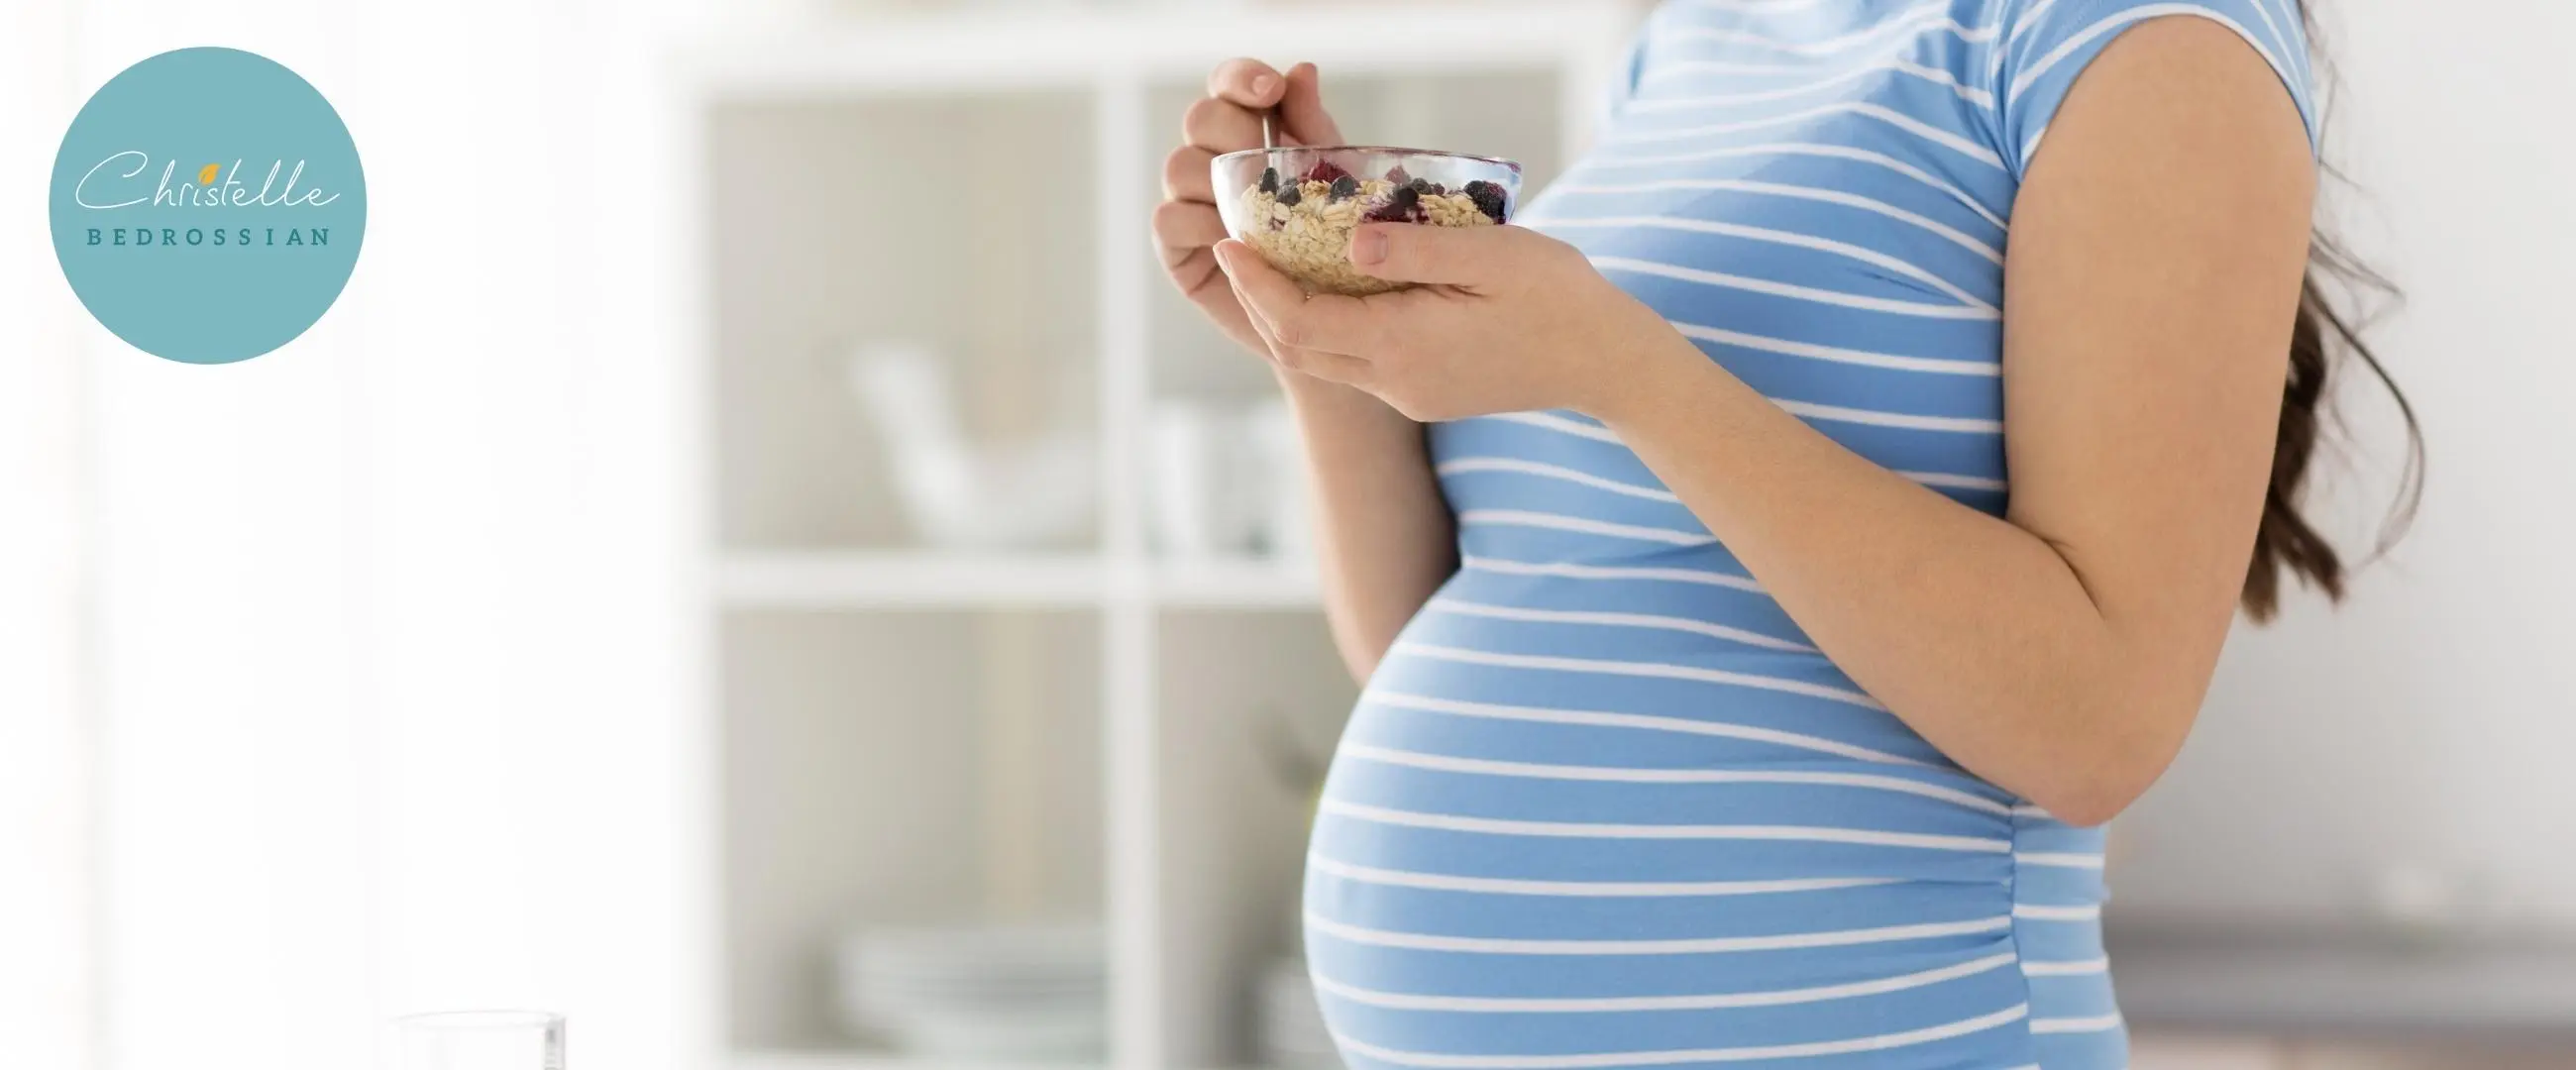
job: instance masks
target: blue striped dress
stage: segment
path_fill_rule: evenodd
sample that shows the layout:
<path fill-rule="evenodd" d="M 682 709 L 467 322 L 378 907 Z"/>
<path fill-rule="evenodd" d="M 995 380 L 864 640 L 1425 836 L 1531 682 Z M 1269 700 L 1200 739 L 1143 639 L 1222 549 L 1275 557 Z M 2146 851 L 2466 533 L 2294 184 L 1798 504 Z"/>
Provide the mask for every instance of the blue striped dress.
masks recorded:
<path fill-rule="evenodd" d="M 1332 766 L 1306 863 L 1305 950 L 1328 1022 L 1352 1067 L 1498 1070 L 1699 1065 L 2117 1070 L 2128 1046 L 2100 938 L 2102 841 L 1960 768 L 1854 684 L 1616 436 L 1584 416 L 1555 410 L 1490 416 L 1434 426 L 1430 451 L 1458 528 L 1462 567 L 1409 624 L 1365 690 Z M 2089 62 L 2128 26 L 2175 14 L 2222 22 L 2267 59 L 2308 116 L 2309 62 L 2294 0 L 1670 0 L 1651 16 L 1597 147 L 1528 207 L 1520 221 L 1569 241 L 1738 377 L 1847 447 L 1971 507 L 2000 515 L 2006 499 L 2001 353 L 2004 261 L 2017 188 L 2061 100 Z"/>

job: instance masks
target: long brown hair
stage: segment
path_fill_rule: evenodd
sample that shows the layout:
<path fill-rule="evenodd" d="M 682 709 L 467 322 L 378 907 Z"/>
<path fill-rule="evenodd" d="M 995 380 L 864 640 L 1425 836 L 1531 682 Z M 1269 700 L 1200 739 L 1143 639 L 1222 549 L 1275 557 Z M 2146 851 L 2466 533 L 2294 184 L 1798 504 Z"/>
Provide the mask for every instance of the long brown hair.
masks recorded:
<path fill-rule="evenodd" d="M 2346 293 L 2391 298 L 2398 294 L 2389 280 L 2363 266 L 2321 229 L 2315 234 L 2292 337 L 2269 487 L 2241 598 L 2243 609 L 2256 621 L 2270 620 L 2278 610 L 2284 574 L 2339 601 L 2349 570 L 2342 555 L 2299 510 L 2301 493 L 2320 440 L 2330 385 L 2340 366 L 2356 360 L 2393 396 L 2406 429 L 2407 453 L 2397 495 L 2383 526 L 2377 550 L 2384 553 L 2410 525 L 2423 492 L 2424 448 L 2420 425 L 2411 405 L 2371 347 L 2360 336 L 2361 318 L 2337 303 L 2335 283 Z M 2316 31 L 2312 7 L 2303 1 L 2300 8 L 2313 41 Z M 2341 175 L 2328 165 L 2325 176 L 2340 179 Z"/>

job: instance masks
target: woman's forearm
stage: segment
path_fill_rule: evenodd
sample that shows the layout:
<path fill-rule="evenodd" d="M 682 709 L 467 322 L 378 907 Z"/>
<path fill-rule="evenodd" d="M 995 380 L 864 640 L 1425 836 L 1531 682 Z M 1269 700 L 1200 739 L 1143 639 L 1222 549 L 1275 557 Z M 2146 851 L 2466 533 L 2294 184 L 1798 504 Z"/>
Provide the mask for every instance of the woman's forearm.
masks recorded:
<path fill-rule="evenodd" d="M 1363 391 L 1283 370 L 1281 379 L 1304 440 L 1310 498 L 1313 505 L 1324 599 L 1335 644 L 1356 680 L 1366 680 L 1404 625 L 1456 568 L 1453 522 L 1436 484 L 1421 426 Z"/>
<path fill-rule="evenodd" d="M 2106 819 L 2152 780 L 2179 745 L 2207 674 L 2152 663 L 2165 656 L 2130 645 L 2089 594 L 2077 571 L 2049 543 L 2005 520 L 1965 507 L 1860 457 L 1780 409 L 1675 336 L 1676 351 L 1645 361 L 1594 412 L 1638 454 L 1838 665 L 1900 718 L 1963 766 L 2076 822 Z"/>

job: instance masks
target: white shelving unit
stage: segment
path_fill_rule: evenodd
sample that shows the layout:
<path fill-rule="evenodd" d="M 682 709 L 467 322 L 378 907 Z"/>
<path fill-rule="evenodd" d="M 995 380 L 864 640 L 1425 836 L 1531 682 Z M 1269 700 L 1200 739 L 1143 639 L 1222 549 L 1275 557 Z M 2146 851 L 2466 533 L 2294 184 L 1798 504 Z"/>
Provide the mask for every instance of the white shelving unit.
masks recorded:
<path fill-rule="evenodd" d="M 1259 558 L 1165 561 L 1148 544 L 1141 428 L 1159 397 L 1244 402 L 1276 390 L 1259 363 L 1235 351 L 1161 281 L 1145 238 L 1164 152 L 1211 65 L 1233 54 L 1318 62 L 1343 129 L 1357 141 L 1422 144 L 1521 158 L 1543 184 L 1580 143 L 1636 15 L 1619 2 L 1505 2 L 1102 8 L 836 20 L 700 41 L 677 64 L 688 100 L 689 204 L 703 266 L 688 315 L 706 351 L 710 614 L 718 686 L 707 713 L 724 753 L 709 806 L 720 843 L 705 861 L 720 905 L 703 934 L 731 1070 L 852 1070 L 913 1064 L 835 1033 L 826 982 L 829 937 L 855 924 L 1096 916 L 1111 935 L 1111 1064 L 1124 1070 L 1243 1065 L 1253 1058 L 1249 985 L 1292 943 L 1309 787 L 1280 783 L 1266 742 L 1290 737 L 1309 762 L 1327 750 L 1353 695 L 1324 634 L 1311 566 Z M 908 532 L 870 430 L 829 359 L 835 348 L 871 338 L 924 342 L 948 358 L 976 432 L 1007 437 L 1053 421 L 1091 430 L 1098 444 L 1097 529 L 1058 548 L 972 553 L 921 548 Z"/>

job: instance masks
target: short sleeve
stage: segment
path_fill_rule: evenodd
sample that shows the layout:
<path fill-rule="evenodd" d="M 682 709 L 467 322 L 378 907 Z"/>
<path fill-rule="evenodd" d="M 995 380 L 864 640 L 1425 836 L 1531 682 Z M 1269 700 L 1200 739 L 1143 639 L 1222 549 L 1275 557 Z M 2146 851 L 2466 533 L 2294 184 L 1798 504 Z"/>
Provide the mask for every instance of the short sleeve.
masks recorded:
<path fill-rule="evenodd" d="M 2315 148 L 2319 130 L 2311 83 L 2311 58 L 2297 0 L 2190 0 L 2158 2 L 2147 0 L 2007 0 L 2001 45 L 1995 54 L 1995 86 L 2004 139 L 2003 154 L 2016 177 L 2022 175 L 2065 97 L 2091 62 L 2129 27 L 2163 16 L 2196 16 L 2214 21 L 2239 35 L 2273 68 L 2296 104 Z"/>

